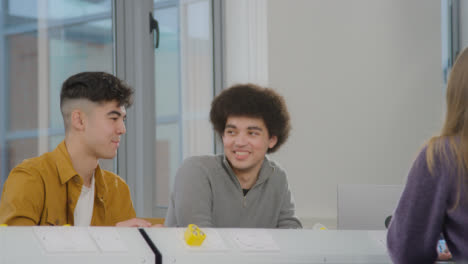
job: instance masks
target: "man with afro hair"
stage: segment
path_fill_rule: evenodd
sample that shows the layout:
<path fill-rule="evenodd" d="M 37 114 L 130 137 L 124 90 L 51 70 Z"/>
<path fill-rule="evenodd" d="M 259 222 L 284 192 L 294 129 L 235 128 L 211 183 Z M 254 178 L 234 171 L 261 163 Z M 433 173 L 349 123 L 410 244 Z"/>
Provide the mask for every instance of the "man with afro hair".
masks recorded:
<path fill-rule="evenodd" d="M 210 120 L 215 130 L 221 137 L 224 148 L 224 153 L 216 156 L 197 156 L 186 159 L 177 172 L 174 188 L 170 201 L 165 224 L 171 226 L 183 227 L 189 224 L 196 224 L 202 227 L 278 228 L 302 228 L 301 223 L 295 215 L 295 207 L 284 170 L 268 158 L 265 154 L 275 152 L 287 140 L 290 129 L 290 118 L 284 99 L 272 89 L 264 88 L 252 84 L 234 86 L 221 92 L 212 102 L 210 114 Z"/>

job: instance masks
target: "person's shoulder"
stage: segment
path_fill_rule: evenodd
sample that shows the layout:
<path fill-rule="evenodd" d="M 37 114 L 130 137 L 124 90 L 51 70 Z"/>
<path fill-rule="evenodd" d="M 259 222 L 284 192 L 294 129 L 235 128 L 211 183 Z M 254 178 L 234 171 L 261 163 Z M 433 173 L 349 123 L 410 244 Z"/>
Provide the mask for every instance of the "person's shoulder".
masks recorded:
<path fill-rule="evenodd" d="M 213 169 L 218 167 L 222 162 L 222 156 L 218 155 L 202 155 L 198 156 L 192 156 L 185 159 L 182 164 L 182 167 L 196 167 L 200 168 Z"/>
<path fill-rule="evenodd" d="M 202 179 L 210 181 L 210 179 L 219 173 L 223 159 L 217 155 L 204 155 L 202 156 L 192 156 L 185 159 L 179 168 L 177 172 L 176 178 L 176 182 L 182 180 L 180 181 L 185 181 L 202 180 Z"/>
<path fill-rule="evenodd" d="M 422 162 L 432 161 L 434 164 L 441 165 L 456 165 L 454 164 L 446 164 L 456 160 L 455 146 L 460 144 L 460 137 L 434 137 L 424 144 L 420 151 L 418 156 L 416 160 L 420 160 Z"/>
<path fill-rule="evenodd" d="M 5 183 L 11 186 L 17 184 L 23 185 L 22 189 L 23 188 L 31 188 L 24 185 L 33 186 L 31 185 L 42 186 L 48 184 L 57 182 L 57 170 L 55 164 L 52 163 L 45 157 L 49 155 L 49 152 L 38 157 L 26 159 L 16 166 L 11 170 Z M 37 188 L 42 189 L 41 186 Z"/>
<path fill-rule="evenodd" d="M 287 176 L 286 171 L 281 165 L 281 164 L 276 161 L 272 160 L 268 157 L 265 157 L 266 167 L 272 169 L 274 178 L 278 180 L 287 181 Z"/>
<path fill-rule="evenodd" d="M 408 176 L 408 181 L 411 179 L 418 181 L 422 179 L 426 180 L 430 179 L 436 181 L 441 181 L 448 182 L 445 177 L 435 177 L 427 178 L 426 175 L 436 176 L 445 175 L 453 179 L 460 171 L 460 167 L 456 151 L 460 143 L 457 137 L 434 137 L 429 140 L 420 148 L 415 157 Z"/>
<path fill-rule="evenodd" d="M 273 160 L 266 156 L 265 158 L 265 162 L 268 164 L 266 165 L 270 167 L 278 173 L 283 174 L 284 174 L 285 176 L 286 172 L 282 165 L 278 162 L 274 160 Z"/>
<path fill-rule="evenodd" d="M 41 171 L 50 169 L 54 165 L 53 158 L 50 152 L 49 152 L 41 155 L 41 156 L 30 158 L 24 160 L 13 169 L 12 172 L 20 171 L 24 172 L 35 173 L 40 173 Z"/>

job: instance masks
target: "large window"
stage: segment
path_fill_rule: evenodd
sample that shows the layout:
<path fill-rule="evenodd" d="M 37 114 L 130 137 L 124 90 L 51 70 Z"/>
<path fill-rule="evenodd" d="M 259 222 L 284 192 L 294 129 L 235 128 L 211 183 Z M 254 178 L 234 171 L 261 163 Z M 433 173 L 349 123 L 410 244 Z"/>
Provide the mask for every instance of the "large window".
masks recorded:
<path fill-rule="evenodd" d="M 88 1 L 80 0 L 57 1 L 51 0 L 2 0 L 1 5 L 0 38 L 0 56 L 1 62 L 0 77 L 0 185 L 2 185 L 10 170 L 26 158 L 30 158 L 51 150 L 64 138 L 63 123 L 59 107 L 59 95 L 62 82 L 70 75 L 83 71 L 100 71 L 113 72 L 113 51 L 112 6 L 111 0 Z M 104 161 L 103 167 L 113 169 L 113 161 Z"/>
<path fill-rule="evenodd" d="M 174 0 L 155 0 L 154 5 L 155 16 L 159 23 L 161 35 L 159 48 L 155 50 L 155 81 L 156 123 L 156 171 L 154 208 L 155 216 L 164 217 L 176 172 L 184 158 L 194 155 L 214 153 L 213 132 L 208 117 L 210 106 L 214 91 L 213 76 L 212 0 L 186 0 L 182 1 Z"/>
<path fill-rule="evenodd" d="M 0 182 L 2 186 L 12 168 L 24 160 L 54 149 L 64 138 L 63 122 L 59 107 L 59 97 L 61 85 L 66 78 L 81 71 L 103 71 L 114 73 L 135 88 L 135 103 L 127 112 L 127 133 L 119 150 L 118 159 L 101 161 L 101 166 L 118 173 L 129 185 L 136 210 L 138 215 L 164 217 L 177 168 L 187 156 L 214 153 L 213 132 L 207 116 L 214 91 L 212 0 L 144 0 L 138 1 L 116 0 L 1 0 L 0 39 Z M 155 33 L 150 33 L 148 15 L 151 11 L 159 23 L 160 35 L 159 48 L 154 49 L 153 40 Z"/>

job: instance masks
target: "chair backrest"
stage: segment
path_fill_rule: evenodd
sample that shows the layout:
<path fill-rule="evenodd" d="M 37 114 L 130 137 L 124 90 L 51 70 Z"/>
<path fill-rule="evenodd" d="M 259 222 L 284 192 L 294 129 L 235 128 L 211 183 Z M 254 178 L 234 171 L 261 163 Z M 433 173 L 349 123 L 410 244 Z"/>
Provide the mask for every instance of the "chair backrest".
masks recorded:
<path fill-rule="evenodd" d="M 393 214 L 403 190 L 404 185 L 383 185 L 361 184 L 343 184 L 337 186 L 337 225 L 338 229 L 369 230 L 378 230 L 385 229 L 385 221 L 387 217 Z"/>

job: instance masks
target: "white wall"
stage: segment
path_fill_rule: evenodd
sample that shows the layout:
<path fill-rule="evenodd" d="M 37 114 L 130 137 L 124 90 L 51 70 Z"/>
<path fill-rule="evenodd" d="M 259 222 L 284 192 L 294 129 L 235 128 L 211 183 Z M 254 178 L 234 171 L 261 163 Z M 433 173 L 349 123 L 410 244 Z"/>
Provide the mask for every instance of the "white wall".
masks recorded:
<path fill-rule="evenodd" d="M 336 188 L 339 183 L 399 184 L 404 182 L 411 163 L 424 141 L 439 130 L 443 119 L 444 92 L 442 80 L 441 57 L 441 5 L 439 1 L 373 0 L 336 1 L 324 0 L 267 0 L 268 56 L 268 84 L 285 96 L 292 118 L 293 129 L 290 139 L 274 157 L 288 172 L 290 184 L 295 197 L 298 215 L 305 220 L 318 220 L 333 225 L 336 220 Z M 227 79 L 233 82 L 249 81 L 233 78 L 237 69 L 227 59 Z M 227 26 L 236 21 L 226 20 Z M 225 39 L 230 40 L 228 30 Z"/>

